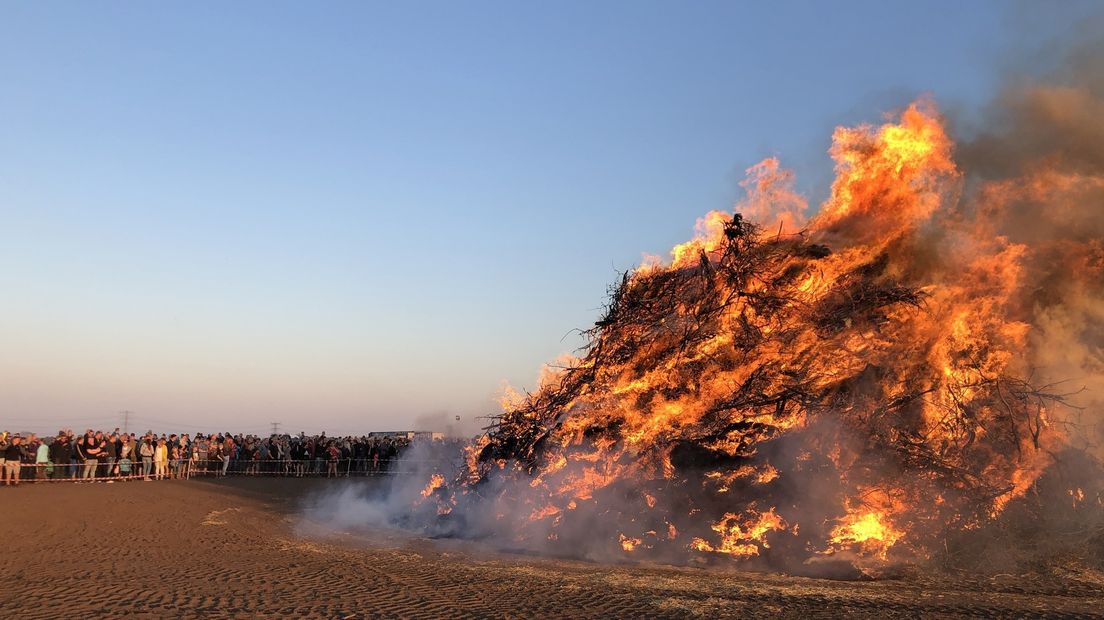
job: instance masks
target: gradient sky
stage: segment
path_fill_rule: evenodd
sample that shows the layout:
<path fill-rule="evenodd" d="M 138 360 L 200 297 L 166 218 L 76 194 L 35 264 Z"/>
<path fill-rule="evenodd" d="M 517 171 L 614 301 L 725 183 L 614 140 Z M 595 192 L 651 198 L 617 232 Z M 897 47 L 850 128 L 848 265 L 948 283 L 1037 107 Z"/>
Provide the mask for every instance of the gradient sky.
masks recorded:
<path fill-rule="evenodd" d="M 772 154 L 797 171 L 800 186 L 814 202 L 823 197 L 832 170 L 826 151 L 833 125 L 878 119 L 921 93 L 931 93 L 947 111 L 979 109 L 999 85 L 1011 59 L 1069 31 L 1093 4 L 1012 5 L 1005 2 L 842 3 L 510 2 L 293 3 L 265 2 L 0 2 L 0 351 L 0 427 L 46 431 L 63 426 L 117 426 L 119 410 L 133 410 L 138 429 L 266 431 L 271 420 L 288 430 L 347 432 L 437 426 L 459 414 L 467 424 L 495 409 L 493 398 L 503 380 L 531 388 L 542 363 L 581 344 L 569 331 L 591 325 L 617 272 L 690 237 L 697 216 L 735 201 L 742 169 Z"/>

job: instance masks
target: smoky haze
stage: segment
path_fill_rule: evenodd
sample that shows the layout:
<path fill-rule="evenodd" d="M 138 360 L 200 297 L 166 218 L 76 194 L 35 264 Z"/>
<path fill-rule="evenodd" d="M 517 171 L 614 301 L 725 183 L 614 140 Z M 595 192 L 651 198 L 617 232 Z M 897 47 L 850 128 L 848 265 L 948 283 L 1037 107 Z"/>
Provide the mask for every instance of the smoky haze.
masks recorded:
<path fill-rule="evenodd" d="M 1085 390 L 1070 400 L 1084 409 L 1071 415 L 1073 436 L 1091 444 L 1098 455 L 1104 442 L 1101 412 L 1104 401 L 1104 283 L 1098 277 L 1104 264 L 1104 96 L 1104 38 L 1099 37 L 1104 19 L 1099 15 L 1082 26 L 1086 33 L 1060 54 L 1059 66 L 1043 74 L 1010 74 L 998 97 L 986 108 L 982 123 L 962 127 L 966 139 L 960 143 L 956 158 L 973 183 L 980 218 L 992 223 L 992 232 L 1036 249 L 1026 259 L 1034 293 L 1022 301 L 1037 329 L 1032 335 L 1031 366 L 1043 382 L 1059 384 L 1062 392 Z M 1007 196 L 984 196 L 983 183 L 1004 184 Z"/>

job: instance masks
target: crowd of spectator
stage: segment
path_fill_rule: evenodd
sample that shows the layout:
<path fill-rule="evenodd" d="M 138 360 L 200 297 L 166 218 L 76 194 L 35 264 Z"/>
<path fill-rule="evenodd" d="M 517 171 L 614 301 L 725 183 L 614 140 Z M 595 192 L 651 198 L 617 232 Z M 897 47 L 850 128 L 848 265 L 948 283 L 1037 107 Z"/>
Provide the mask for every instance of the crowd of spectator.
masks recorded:
<path fill-rule="evenodd" d="M 185 478 L 197 475 L 222 476 L 235 474 L 249 475 L 320 476 L 333 477 L 390 473 L 412 440 L 404 436 L 351 436 L 331 438 L 324 435 L 274 435 L 267 437 L 226 433 L 210 434 L 156 434 L 151 431 L 140 435 L 116 430 L 108 432 L 89 430 L 81 435 L 65 429 L 53 437 L 0 433 L 0 469 L 4 485 L 18 485 L 21 480 L 72 480 L 87 482 L 141 479 L 150 480 Z"/>

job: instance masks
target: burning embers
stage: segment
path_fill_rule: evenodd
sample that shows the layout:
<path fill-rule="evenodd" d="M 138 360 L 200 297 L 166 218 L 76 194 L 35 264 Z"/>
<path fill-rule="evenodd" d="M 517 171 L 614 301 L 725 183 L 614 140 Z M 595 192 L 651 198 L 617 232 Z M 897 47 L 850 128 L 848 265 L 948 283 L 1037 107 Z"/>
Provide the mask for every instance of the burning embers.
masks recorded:
<path fill-rule="evenodd" d="M 832 150 L 838 176 L 818 216 L 805 224 L 806 203 L 792 190 L 792 175 L 772 159 L 751 168 L 736 214 L 712 213 L 699 222 L 696 238 L 675 248 L 670 267 L 651 261 L 619 282 L 582 355 L 546 374 L 537 392 L 511 402 L 488 434 L 470 448 L 466 468 L 449 482 L 436 475 L 423 495 L 461 532 L 509 538 L 511 543 L 596 557 L 641 556 L 673 561 L 729 557 L 788 568 L 830 556 L 872 563 L 925 556 L 945 532 L 979 527 L 1031 487 L 1066 441 L 1058 415 L 1065 391 L 1044 383 L 1034 364 L 1047 334 L 1038 317 L 1065 313 L 1063 290 L 1077 289 L 1082 303 L 1100 300 L 1101 250 L 1098 240 L 1042 239 L 1003 225 L 1012 204 L 1044 195 L 1038 183 L 1091 188 L 1101 177 L 1054 171 L 1017 180 L 969 183 L 952 158 L 952 143 L 931 103 L 909 107 L 896 123 L 836 130 Z M 1084 271 L 1055 280 L 1055 262 L 1074 261 Z"/>
<path fill-rule="evenodd" d="M 751 510 L 745 515 L 727 513 L 717 522 L 710 527 L 720 535 L 719 544 L 715 546 L 700 538 L 695 538 L 690 544 L 691 548 L 700 551 L 729 554 L 739 557 L 747 557 L 760 555 L 760 549 L 770 548 L 765 535 L 771 532 L 789 530 L 786 523 L 772 508 L 762 513 Z"/>

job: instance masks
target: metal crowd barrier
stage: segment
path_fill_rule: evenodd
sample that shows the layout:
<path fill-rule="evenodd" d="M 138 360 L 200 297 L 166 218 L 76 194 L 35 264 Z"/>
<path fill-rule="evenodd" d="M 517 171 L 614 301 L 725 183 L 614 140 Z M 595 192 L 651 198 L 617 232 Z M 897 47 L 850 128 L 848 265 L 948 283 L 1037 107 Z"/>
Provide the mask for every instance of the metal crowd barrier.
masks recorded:
<path fill-rule="evenodd" d="M 335 477 L 339 478 L 425 474 L 427 470 L 439 470 L 451 471 L 459 463 L 442 460 L 389 459 L 376 461 L 369 459 L 340 459 L 334 462 L 327 459 L 296 460 L 274 459 L 250 460 L 231 459 L 228 468 L 224 460 L 206 459 L 207 460 L 167 461 L 161 479 L 187 479 L 195 477 L 251 476 L 296 477 Z M 130 473 L 123 472 L 120 462 L 97 461 L 92 477 L 84 477 L 86 466 L 83 461 L 69 464 L 37 463 L 20 463 L 19 483 L 112 481 L 156 479 L 156 463 L 150 460 L 148 475 L 142 461 L 130 461 Z M 0 466 L 3 477 L 0 484 L 7 481 L 9 462 L 2 462 Z M 336 473 L 330 470 L 330 462 L 335 463 Z M 393 465 L 402 467 L 393 470 Z"/>

